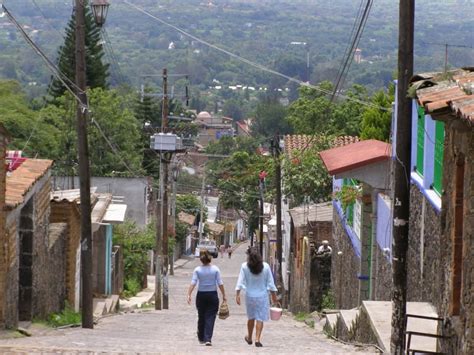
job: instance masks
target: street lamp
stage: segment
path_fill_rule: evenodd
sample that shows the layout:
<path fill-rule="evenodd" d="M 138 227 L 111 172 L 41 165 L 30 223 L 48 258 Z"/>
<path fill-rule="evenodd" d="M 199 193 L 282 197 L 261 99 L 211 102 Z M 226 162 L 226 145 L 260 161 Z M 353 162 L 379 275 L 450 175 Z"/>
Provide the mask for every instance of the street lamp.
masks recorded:
<path fill-rule="evenodd" d="M 95 21 L 98 26 L 101 27 L 105 24 L 106 19 L 109 6 L 110 5 L 107 0 L 92 0 L 91 2 L 91 6 Z"/>

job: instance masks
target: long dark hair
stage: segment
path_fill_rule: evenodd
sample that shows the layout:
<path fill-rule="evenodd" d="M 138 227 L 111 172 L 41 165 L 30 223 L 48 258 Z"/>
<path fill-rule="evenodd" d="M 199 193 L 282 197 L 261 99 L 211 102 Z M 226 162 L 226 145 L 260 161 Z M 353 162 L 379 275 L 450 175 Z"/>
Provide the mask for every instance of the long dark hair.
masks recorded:
<path fill-rule="evenodd" d="M 263 265 L 263 261 L 262 257 L 256 247 L 252 247 L 247 250 L 248 257 L 247 258 L 247 265 L 252 274 L 259 275 L 262 271 L 264 266 Z"/>

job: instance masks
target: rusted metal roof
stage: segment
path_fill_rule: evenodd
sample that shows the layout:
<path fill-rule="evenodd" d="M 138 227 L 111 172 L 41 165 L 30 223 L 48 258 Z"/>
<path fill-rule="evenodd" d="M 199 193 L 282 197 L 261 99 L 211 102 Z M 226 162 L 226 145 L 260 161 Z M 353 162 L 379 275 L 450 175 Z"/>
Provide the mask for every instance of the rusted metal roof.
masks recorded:
<path fill-rule="evenodd" d="M 208 227 L 211 233 L 215 234 L 213 235 L 218 235 L 222 233 L 224 230 L 224 225 L 216 223 L 208 222 L 206 224 Z"/>
<path fill-rule="evenodd" d="M 183 212 L 180 212 L 178 215 L 178 220 L 191 226 L 194 225 L 195 220 L 196 218 L 194 215 Z"/>
<path fill-rule="evenodd" d="M 7 208 L 12 209 L 18 206 L 24 202 L 24 197 L 37 181 L 41 179 L 48 171 L 53 164 L 53 160 L 35 159 L 27 159 L 14 171 L 7 175 L 6 182 L 6 204 Z"/>
<path fill-rule="evenodd" d="M 391 149 L 391 145 L 382 141 L 374 140 L 366 140 L 355 143 L 330 149 L 320 152 L 320 155 L 330 175 L 334 175 L 382 161 L 390 159 Z"/>
<path fill-rule="evenodd" d="M 435 118 L 445 116 L 462 119 L 470 123 L 474 123 L 474 97 L 472 94 L 474 90 L 474 71 L 458 69 L 449 73 L 452 79 L 447 79 L 439 73 L 435 74 L 430 73 L 431 77 L 428 74 L 415 76 L 412 81 L 414 86 L 420 89 L 415 91 L 419 105 L 424 107 L 426 113 L 431 115 Z M 420 80 L 429 81 L 429 87 L 425 87 Z"/>

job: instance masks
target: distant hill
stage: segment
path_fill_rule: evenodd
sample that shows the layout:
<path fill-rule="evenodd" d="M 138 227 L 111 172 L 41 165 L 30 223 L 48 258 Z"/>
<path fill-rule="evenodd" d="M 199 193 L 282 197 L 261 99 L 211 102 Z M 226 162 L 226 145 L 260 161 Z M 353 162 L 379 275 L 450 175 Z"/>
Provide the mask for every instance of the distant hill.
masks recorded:
<path fill-rule="evenodd" d="M 197 0 L 132 0 L 133 4 L 201 39 L 269 68 L 303 80 L 307 78 L 306 51 L 309 50 L 311 83 L 325 80 L 334 80 L 343 57 L 361 1 L 348 0 L 217 0 L 213 1 Z M 105 29 L 110 40 L 106 46 L 108 59 L 112 64 L 112 86 L 126 81 L 136 87 L 145 82 L 141 75 L 159 74 L 165 66 L 171 72 L 189 74 L 192 85 L 204 93 L 207 88 L 217 82 L 224 86 L 241 84 L 253 86 L 279 87 L 288 86 L 286 80 L 252 67 L 204 45 L 151 18 L 122 2 L 112 1 Z M 456 46 L 449 47 L 448 65 L 452 67 L 472 65 L 474 58 L 474 45 L 473 33 L 474 3 L 468 0 L 445 1 L 417 0 L 416 5 L 416 31 L 415 68 L 416 72 L 438 70 L 444 67 L 445 42 Z M 387 84 L 396 70 L 397 44 L 398 2 L 390 0 L 375 1 L 359 47 L 361 51 L 361 63 L 353 63 L 348 78 L 348 83 L 359 83 L 375 89 Z M 62 41 L 62 34 L 71 14 L 71 0 L 41 0 L 17 0 L 5 4 L 49 56 L 54 58 Z M 50 73 L 4 16 L 0 20 L 0 77 L 19 80 L 34 96 L 42 92 L 49 81 Z M 184 85 L 184 80 L 176 82 L 177 90 Z M 291 42 L 306 42 L 308 46 L 291 44 Z M 149 85 L 157 84 L 157 79 Z"/>

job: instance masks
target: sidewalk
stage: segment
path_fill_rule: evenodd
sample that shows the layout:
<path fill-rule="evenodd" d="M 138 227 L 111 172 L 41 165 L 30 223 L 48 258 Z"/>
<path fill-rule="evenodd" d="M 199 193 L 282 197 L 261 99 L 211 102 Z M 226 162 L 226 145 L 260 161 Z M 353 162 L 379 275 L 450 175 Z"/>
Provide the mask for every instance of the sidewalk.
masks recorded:
<path fill-rule="evenodd" d="M 135 296 L 128 299 L 120 299 L 119 303 L 120 307 L 120 311 L 125 312 L 129 312 L 133 311 L 137 309 L 141 309 L 149 305 L 154 301 L 155 281 L 155 275 L 147 275 L 147 287 L 141 291 Z M 174 262 L 174 271 L 183 267 L 189 262 L 194 260 L 194 256 L 184 256 Z"/>

